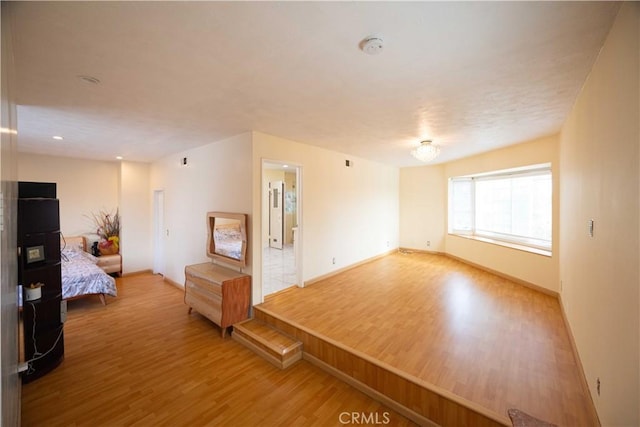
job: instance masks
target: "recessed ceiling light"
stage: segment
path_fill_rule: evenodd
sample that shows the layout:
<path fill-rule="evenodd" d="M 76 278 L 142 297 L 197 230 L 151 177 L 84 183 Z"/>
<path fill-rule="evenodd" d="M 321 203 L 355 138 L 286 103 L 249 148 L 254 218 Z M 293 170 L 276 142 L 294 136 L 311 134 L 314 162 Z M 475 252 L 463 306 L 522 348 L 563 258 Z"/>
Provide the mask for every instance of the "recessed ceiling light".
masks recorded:
<path fill-rule="evenodd" d="M 284 166 L 283 164 L 283 168 L 288 168 L 289 166 L 285 164 Z"/>
<path fill-rule="evenodd" d="M 124 158 L 121 156 L 116 156 L 117 161 L 118 160 L 122 160 Z"/>
<path fill-rule="evenodd" d="M 58 135 L 51 137 L 56 140 L 61 140 L 65 139 L 61 136 L 56 136 Z"/>
<path fill-rule="evenodd" d="M 93 84 L 99 84 L 100 82 L 101 81 L 97 78 L 92 76 L 86 75 L 79 75 L 76 77 L 85 82 Z"/>

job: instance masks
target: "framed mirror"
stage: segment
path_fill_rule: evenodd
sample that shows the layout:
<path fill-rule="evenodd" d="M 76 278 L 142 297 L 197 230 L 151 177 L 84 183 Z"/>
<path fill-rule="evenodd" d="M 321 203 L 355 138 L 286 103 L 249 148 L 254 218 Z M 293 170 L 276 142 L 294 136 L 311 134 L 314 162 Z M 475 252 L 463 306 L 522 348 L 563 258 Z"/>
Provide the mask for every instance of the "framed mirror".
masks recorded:
<path fill-rule="evenodd" d="M 246 267 L 247 237 L 247 215 L 239 213 L 217 212 L 207 212 L 208 233 L 207 254 L 211 259 L 241 267 Z"/>

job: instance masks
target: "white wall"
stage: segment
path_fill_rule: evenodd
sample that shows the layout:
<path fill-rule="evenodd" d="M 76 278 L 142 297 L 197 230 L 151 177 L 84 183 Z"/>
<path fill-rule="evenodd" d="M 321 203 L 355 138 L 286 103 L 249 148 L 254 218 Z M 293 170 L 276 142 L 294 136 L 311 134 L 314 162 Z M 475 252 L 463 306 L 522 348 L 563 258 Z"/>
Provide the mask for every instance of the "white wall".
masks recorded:
<path fill-rule="evenodd" d="M 178 284 L 184 284 L 184 266 L 209 261 L 206 255 L 207 228 L 206 213 L 210 211 L 223 211 L 249 214 L 248 230 L 251 230 L 252 194 L 251 134 L 247 133 L 190 150 L 174 154 L 153 163 L 151 167 L 150 194 L 157 190 L 164 190 L 164 230 L 163 236 L 165 276 Z M 243 270 L 251 275 L 251 257 L 248 253 L 249 266 Z M 182 167 L 180 159 L 187 157 L 188 164 Z"/>
<path fill-rule="evenodd" d="M 443 164 L 419 167 L 404 168 L 400 169 L 400 246 L 404 248 L 440 252 L 445 252 L 447 188 L 447 182 L 445 177 Z"/>
<path fill-rule="evenodd" d="M 22 153 L 18 153 L 18 180 L 23 181 L 50 182 L 57 182 L 57 196 L 60 202 L 60 212 L 61 230 L 64 236 L 80 235 L 95 232 L 91 218 L 91 214 L 100 210 L 113 211 L 119 207 L 120 166 L 119 162 L 100 161 Z"/>
<path fill-rule="evenodd" d="M 91 218 L 93 212 L 106 211 L 114 212 L 119 208 L 121 219 L 121 253 L 123 257 L 123 274 L 152 269 L 151 223 L 151 194 L 149 187 L 150 165 L 145 163 L 100 161 L 23 153 L 18 153 L 18 178 L 22 181 L 56 182 L 58 198 L 60 202 L 61 232 L 66 236 L 82 235 L 96 233 Z"/>
<path fill-rule="evenodd" d="M 639 212 L 640 150 L 639 64 L 640 44 L 640 3 L 624 3 L 603 48 L 561 132 L 560 148 L 562 173 L 561 178 L 561 264 L 560 277 L 563 283 L 562 300 L 602 425 L 611 426 L 640 426 L 640 317 L 640 262 Z M 587 222 L 590 218 L 595 220 L 595 236 L 588 237 Z M 596 378 L 601 380 L 601 396 L 596 393 Z"/>
<path fill-rule="evenodd" d="M 559 190 L 560 170 L 558 158 L 558 136 L 556 135 L 512 146 L 451 162 L 445 164 L 445 196 L 449 193 L 446 189 L 448 178 L 549 162 L 552 166 L 553 185 L 552 246 L 552 257 L 545 256 L 497 245 L 446 234 L 445 241 L 445 251 L 450 254 L 507 275 L 541 287 L 553 292 L 559 293 L 559 241 Z M 447 201 L 443 207 L 446 209 Z"/>
<path fill-rule="evenodd" d="M 146 163 L 127 162 L 123 161 L 120 166 L 120 209 L 121 223 L 120 242 L 124 274 L 151 269 L 152 263 L 152 247 L 151 243 L 152 229 L 152 193 L 150 189 L 150 165 Z"/>
<path fill-rule="evenodd" d="M 298 222 L 301 231 L 300 240 L 303 250 L 303 281 L 308 281 L 336 270 L 375 256 L 398 247 L 399 235 L 399 169 L 355 157 L 253 131 L 253 171 L 261 171 L 262 159 L 283 161 L 289 164 L 301 166 L 301 201 L 302 214 Z M 257 220 L 253 222 L 253 259 L 254 304 L 261 301 L 261 250 L 262 222 Z M 255 173 L 253 180 L 253 216 L 260 219 L 262 203 L 261 198 L 262 192 L 261 174 Z M 352 159 L 353 167 L 345 167 L 345 159 Z M 333 257 L 337 263 L 332 264 Z"/>

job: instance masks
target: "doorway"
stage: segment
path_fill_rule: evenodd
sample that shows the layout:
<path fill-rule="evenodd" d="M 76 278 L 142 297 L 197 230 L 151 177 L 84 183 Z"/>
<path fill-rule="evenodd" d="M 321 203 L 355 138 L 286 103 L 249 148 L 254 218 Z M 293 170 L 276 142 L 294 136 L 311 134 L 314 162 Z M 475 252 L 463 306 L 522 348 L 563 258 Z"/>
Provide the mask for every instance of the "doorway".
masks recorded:
<path fill-rule="evenodd" d="M 262 174 L 262 189 L 263 193 L 262 212 L 262 293 L 263 297 L 277 292 L 292 286 L 301 285 L 301 263 L 299 262 L 300 242 L 300 183 L 301 168 L 277 161 L 263 161 Z"/>
<path fill-rule="evenodd" d="M 285 228 L 285 208 L 284 204 L 285 184 L 284 180 L 268 181 L 269 205 L 269 247 L 283 250 Z M 289 221 L 289 227 L 291 221 Z"/>

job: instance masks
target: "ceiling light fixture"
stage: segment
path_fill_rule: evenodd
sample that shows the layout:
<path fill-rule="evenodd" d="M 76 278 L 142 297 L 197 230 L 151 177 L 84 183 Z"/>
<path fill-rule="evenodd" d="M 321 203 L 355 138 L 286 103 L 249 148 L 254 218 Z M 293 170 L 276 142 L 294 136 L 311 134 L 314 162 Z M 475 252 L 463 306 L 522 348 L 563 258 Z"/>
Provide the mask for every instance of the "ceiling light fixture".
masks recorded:
<path fill-rule="evenodd" d="M 61 136 L 57 136 L 58 135 L 51 137 L 55 140 L 61 140 L 65 139 Z"/>
<path fill-rule="evenodd" d="M 435 159 L 439 155 L 441 150 L 439 146 L 434 144 L 432 140 L 423 140 L 420 144 L 416 149 L 411 152 L 412 156 L 419 160 L 423 162 L 429 162 Z"/>
<path fill-rule="evenodd" d="M 375 55 L 380 53 L 383 49 L 383 39 L 376 37 L 368 37 L 360 43 L 360 47 L 363 52 L 370 55 Z"/>
<path fill-rule="evenodd" d="M 122 160 L 124 158 L 121 156 L 116 156 L 117 161 L 118 160 Z"/>

